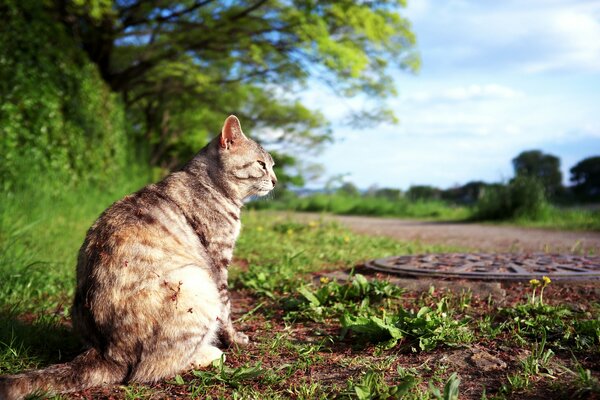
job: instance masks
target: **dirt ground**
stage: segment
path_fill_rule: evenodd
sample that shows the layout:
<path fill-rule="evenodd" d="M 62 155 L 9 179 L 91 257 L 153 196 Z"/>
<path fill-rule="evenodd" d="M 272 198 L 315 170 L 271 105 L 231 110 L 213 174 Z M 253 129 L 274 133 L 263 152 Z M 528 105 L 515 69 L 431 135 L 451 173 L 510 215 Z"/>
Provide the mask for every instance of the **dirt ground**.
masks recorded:
<path fill-rule="evenodd" d="M 312 220 L 321 218 L 337 220 L 355 232 L 367 234 L 388 236 L 400 240 L 418 241 L 433 244 L 442 244 L 461 247 L 474 251 L 489 252 L 530 252 L 587 253 L 600 254 L 600 232 L 565 231 L 467 223 L 422 221 L 416 220 L 354 216 L 339 216 L 308 213 L 289 214 L 293 219 L 306 220 Z"/>

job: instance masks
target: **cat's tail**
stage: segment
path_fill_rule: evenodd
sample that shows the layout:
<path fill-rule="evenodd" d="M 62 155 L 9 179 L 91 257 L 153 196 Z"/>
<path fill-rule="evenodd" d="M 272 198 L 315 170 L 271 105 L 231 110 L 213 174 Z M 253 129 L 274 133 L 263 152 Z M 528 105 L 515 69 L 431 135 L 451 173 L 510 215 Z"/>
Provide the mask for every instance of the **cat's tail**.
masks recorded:
<path fill-rule="evenodd" d="M 119 383 L 126 379 L 127 367 L 105 359 L 101 355 L 96 349 L 90 349 L 78 356 L 70 362 L 62 364 L 53 365 L 47 368 L 13 375 L 0 376 L 0 400 L 17 400 L 31 394 L 60 393 L 71 392 L 85 389 L 94 386 Z"/>

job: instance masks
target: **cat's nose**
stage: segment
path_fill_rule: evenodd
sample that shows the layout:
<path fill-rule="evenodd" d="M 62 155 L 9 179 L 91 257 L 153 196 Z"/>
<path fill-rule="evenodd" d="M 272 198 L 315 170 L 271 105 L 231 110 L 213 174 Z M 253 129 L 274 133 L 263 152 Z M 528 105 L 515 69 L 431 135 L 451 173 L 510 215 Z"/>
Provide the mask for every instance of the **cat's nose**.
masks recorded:
<path fill-rule="evenodd" d="M 277 182 L 277 178 L 276 177 L 272 177 L 271 181 L 273 185 L 273 187 L 275 187 Z"/>

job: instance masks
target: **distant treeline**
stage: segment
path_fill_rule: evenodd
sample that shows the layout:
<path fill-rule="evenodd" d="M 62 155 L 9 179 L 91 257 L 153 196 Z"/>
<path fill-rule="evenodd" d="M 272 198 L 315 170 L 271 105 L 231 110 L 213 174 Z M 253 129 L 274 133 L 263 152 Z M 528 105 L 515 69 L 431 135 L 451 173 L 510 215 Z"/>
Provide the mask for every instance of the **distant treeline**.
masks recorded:
<path fill-rule="evenodd" d="M 306 195 L 290 190 L 280 190 L 271 201 L 258 200 L 250 204 L 252 208 L 347 214 L 486 221 L 518 221 L 531 225 L 584 229 L 600 229 L 600 212 L 581 209 L 564 210 L 568 206 L 600 200 L 600 157 L 590 157 L 576 164 L 570 171 L 572 186 L 563 187 L 559 158 L 536 150 L 522 152 L 512 160 L 516 175 L 506 183 L 489 183 L 475 181 L 445 190 L 431 186 L 423 185 L 411 186 L 407 191 L 391 188 L 371 188 L 363 192 L 351 182 L 346 182 L 335 188 Z"/>
<path fill-rule="evenodd" d="M 362 193 L 352 182 L 344 182 L 336 191 L 342 193 L 353 195 L 362 194 L 369 197 L 378 197 L 396 200 L 404 197 L 409 200 L 415 201 L 422 200 L 440 200 L 461 205 L 472 205 L 478 202 L 487 192 L 500 190 L 519 178 L 530 178 L 542 185 L 544 197 L 552 202 L 563 203 L 600 201 L 600 156 L 589 157 L 579 162 L 570 169 L 570 179 L 571 185 L 564 187 L 562 174 L 560 170 L 560 161 L 558 157 L 535 150 L 522 152 L 512 160 L 515 175 L 509 182 L 499 183 L 488 183 L 481 181 L 473 181 L 446 189 L 442 189 L 429 185 L 413 185 L 405 191 L 392 188 L 371 188 Z"/>

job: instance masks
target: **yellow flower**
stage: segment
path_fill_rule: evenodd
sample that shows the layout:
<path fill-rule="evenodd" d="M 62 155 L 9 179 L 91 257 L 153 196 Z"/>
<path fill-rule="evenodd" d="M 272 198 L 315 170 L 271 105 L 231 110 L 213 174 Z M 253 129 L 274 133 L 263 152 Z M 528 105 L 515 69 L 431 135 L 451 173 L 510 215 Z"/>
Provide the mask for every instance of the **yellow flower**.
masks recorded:
<path fill-rule="evenodd" d="M 348 236 L 344 236 L 343 240 L 344 240 L 345 243 L 349 243 L 350 242 L 350 238 Z"/>
<path fill-rule="evenodd" d="M 308 225 L 310 228 L 314 228 L 318 226 L 318 222 L 314 221 L 310 221 Z"/>
<path fill-rule="evenodd" d="M 323 284 L 327 284 L 330 281 L 328 277 L 323 276 L 323 277 L 320 278 L 320 282 Z"/>
<path fill-rule="evenodd" d="M 531 286 L 536 287 L 541 285 L 539 284 L 541 284 L 539 280 L 535 279 L 531 279 L 529 282 Z"/>
<path fill-rule="evenodd" d="M 543 281 L 543 285 L 546 286 L 550 284 L 551 283 L 551 279 L 549 277 L 545 276 L 543 276 L 542 281 Z"/>
<path fill-rule="evenodd" d="M 292 235 L 294 233 L 293 228 L 292 230 L 291 228 L 287 230 L 287 235 Z"/>
<path fill-rule="evenodd" d="M 257 229 L 258 232 L 261 232 L 265 229 L 261 226 L 258 226 Z"/>

